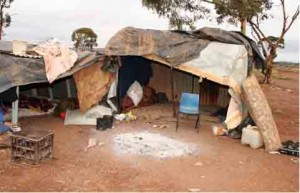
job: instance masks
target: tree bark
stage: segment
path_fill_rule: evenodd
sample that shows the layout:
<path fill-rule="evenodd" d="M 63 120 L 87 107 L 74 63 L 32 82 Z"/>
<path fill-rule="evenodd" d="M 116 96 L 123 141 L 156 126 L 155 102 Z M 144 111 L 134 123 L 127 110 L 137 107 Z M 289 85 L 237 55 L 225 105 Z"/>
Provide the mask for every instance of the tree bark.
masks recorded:
<path fill-rule="evenodd" d="M 3 32 L 2 34 L 3 30 L 3 11 L 4 10 L 0 9 L 0 40 L 2 40 L 2 36 Z"/>
<path fill-rule="evenodd" d="M 272 46 L 268 56 L 266 60 L 267 67 L 266 68 L 265 77 L 263 83 L 271 84 L 271 80 L 272 72 L 273 64 L 276 53 L 276 47 L 274 46 Z"/>
<path fill-rule="evenodd" d="M 245 81 L 242 86 L 242 91 L 244 100 L 247 106 L 247 108 L 252 118 L 261 132 L 264 140 L 265 148 L 268 151 L 276 151 L 281 147 L 281 143 L 279 135 L 276 124 L 273 117 L 272 112 L 264 94 L 255 76 L 252 73 Z"/>
<path fill-rule="evenodd" d="M 241 32 L 246 35 L 246 29 L 247 21 L 248 20 L 244 19 L 242 20 L 241 21 Z"/>

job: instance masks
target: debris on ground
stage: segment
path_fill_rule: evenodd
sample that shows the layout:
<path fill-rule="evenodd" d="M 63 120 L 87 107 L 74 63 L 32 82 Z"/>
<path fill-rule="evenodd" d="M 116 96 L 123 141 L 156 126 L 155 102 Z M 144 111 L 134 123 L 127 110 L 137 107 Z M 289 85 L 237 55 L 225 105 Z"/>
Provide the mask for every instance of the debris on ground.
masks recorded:
<path fill-rule="evenodd" d="M 157 134 L 146 132 L 137 132 L 135 133 L 129 133 L 121 134 L 117 135 L 114 139 L 114 147 L 116 152 L 127 154 L 142 155 L 150 156 L 161 159 L 177 157 L 187 155 L 198 155 L 198 147 L 195 145 L 181 142 L 162 135 L 161 134 Z"/>
<path fill-rule="evenodd" d="M 240 130 L 236 128 L 235 129 L 231 129 L 229 130 L 227 135 L 229 135 L 227 136 L 233 139 L 241 139 L 242 134 L 241 130 Z"/>
<path fill-rule="evenodd" d="M 126 115 L 126 121 L 129 121 L 127 122 L 132 121 L 137 119 L 137 116 L 133 115 L 132 111 L 130 111 L 124 115 Z"/>
<path fill-rule="evenodd" d="M 126 116 L 126 115 L 122 113 L 120 114 L 116 114 L 114 117 L 116 120 L 121 121 L 125 120 Z"/>
<path fill-rule="evenodd" d="M 163 129 L 169 127 L 166 125 L 161 125 L 160 124 L 159 129 Z"/>
<path fill-rule="evenodd" d="M 191 192 L 200 192 L 200 189 L 198 188 L 189 188 L 188 191 Z"/>
<path fill-rule="evenodd" d="M 18 132 L 22 130 L 21 127 L 17 126 L 11 126 L 11 130 L 14 132 Z"/>
<path fill-rule="evenodd" d="M 127 112 L 129 113 L 123 114 L 125 113 L 117 114 L 114 116 L 116 120 L 121 121 L 125 120 L 129 122 L 130 121 L 136 120 L 137 119 L 137 115 L 136 117 L 132 112 L 132 111 Z"/>
<path fill-rule="evenodd" d="M 228 135 L 227 134 L 227 130 L 220 125 L 214 125 L 211 127 L 213 135 L 218 136 Z"/>
<path fill-rule="evenodd" d="M 280 152 L 278 151 L 268 151 L 269 154 L 280 154 Z"/>
<path fill-rule="evenodd" d="M 286 141 L 282 143 L 282 148 L 279 149 L 280 154 L 284 154 L 293 156 L 298 157 L 299 157 L 299 142 L 294 142 L 290 140 Z"/>
<path fill-rule="evenodd" d="M 291 158 L 290 160 L 294 163 L 299 163 L 299 159 L 297 158 Z"/>
<path fill-rule="evenodd" d="M 204 164 L 201 162 L 197 162 L 193 165 L 195 166 L 199 167 L 197 166 L 202 166 Z"/>
<path fill-rule="evenodd" d="M 90 148 L 94 147 L 98 145 L 98 146 L 102 146 L 106 143 L 100 142 L 98 142 L 96 138 L 90 138 L 88 142 L 88 146 L 85 148 L 85 152 L 86 151 Z"/>
<path fill-rule="evenodd" d="M 163 129 L 168 128 L 168 126 L 163 124 L 159 125 L 156 125 L 156 124 L 151 127 L 156 128 Z"/>

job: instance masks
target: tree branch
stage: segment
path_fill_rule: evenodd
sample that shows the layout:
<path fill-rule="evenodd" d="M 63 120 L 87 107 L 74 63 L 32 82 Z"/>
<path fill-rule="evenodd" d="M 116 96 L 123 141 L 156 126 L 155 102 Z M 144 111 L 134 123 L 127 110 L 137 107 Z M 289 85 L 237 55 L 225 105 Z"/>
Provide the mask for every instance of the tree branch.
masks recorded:
<path fill-rule="evenodd" d="M 278 47 L 281 41 L 286 33 L 290 28 L 298 16 L 299 14 L 299 6 L 298 6 L 296 11 L 293 16 L 291 21 L 288 25 L 287 27 L 288 20 L 287 22 L 288 16 L 287 18 L 285 8 L 285 4 L 284 0 L 280 0 L 282 5 L 283 19 L 283 25 L 281 34 L 277 41 L 276 40 L 275 46 Z"/>
<path fill-rule="evenodd" d="M 263 38 L 267 40 L 266 41 L 270 44 L 268 45 L 273 45 L 273 44 L 264 34 L 260 29 L 258 25 L 253 22 L 254 21 L 249 20 L 250 26 L 253 28 L 251 29 L 256 29 Z"/>
<path fill-rule="evenodd" d="M 260 35 L 258 31 L 254 28 L 252 28 L 252 32 L 254 32 L 258 38 L 259 40 L 260 41 L 256 41 L 261 45 L 264 57 L 267 58 L 267 51 L 263 43 L 262 37 Z"/>
<path fill-rule="evenodd" d="M 4 7 L 5 7 L 7 0 L 2 0 L 4 1 L 0 0 L 2 3 L 0 9 L 1 13 L 2 12 Z"/>
<path fill-rule="evenodd" d="M 291 21 L 289 25 L 288 23 L 288 26 L 285 31 L 284 33 L 286 33 L 290 28 L 299 15 L 299 6 L 298 6 L 296 11 L 293 16 Z"/>

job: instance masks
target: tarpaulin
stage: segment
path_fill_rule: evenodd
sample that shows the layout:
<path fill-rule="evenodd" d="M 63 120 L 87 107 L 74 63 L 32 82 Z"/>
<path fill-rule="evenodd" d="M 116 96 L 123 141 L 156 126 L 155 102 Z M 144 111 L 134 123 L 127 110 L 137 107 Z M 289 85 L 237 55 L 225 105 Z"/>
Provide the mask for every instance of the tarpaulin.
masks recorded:
<path fill-rule="evenodd" d="M 49 82 L 51 83 L 61 74 L 65 72 L 71 68 L 77 60 L 78 57 L 75 51 L 70 49 L 65 45 L 59 42 L 58 40 L 52 38 L 50 39 L 42 42 L 37 45 L 37 46 L 33 48 L 35 52 L 43 56 L 45 64 L 46 71 L 46 75 L 48 79 Z"/>
<path fill-rule="evenodd" d="M 49 82 L 46 76 L 45 67 L 44 63 L 43 58 L 37 58 L 33 56 L 27 55 L 29 56 L 17 56 L 12 54 L 12 50 L 11 42 L 4 41 L 0 41 L 0 93 L 12 87 L 25 85 L 35 83 Z M 59 75 L 57 79 L 72 75 L 72 74 L 80 69 L 90 65 L 96 61 L 103 56 L 99 55 L 95 52 L 84 51 L 86 52 L 78 52 L 78 58 L 74 66 L 69 70 L 63 74 Z"/>
<path fill-rule="evenodd" d="M 108 91 L 110 87 L 110 86 L 115 79 L 115 74 L 108 71 L 103 71 L 101 68 L 103 64 L 103 60 L 98 62 L 90 66 L 80 70 L 73 75 L 73 77 L 77 90 L 77 95 L 81 112 L 84 112 L 94 105 L 98 103 Z"/>
<path fill-rule="evenodd" d="M 264 68 L 265 64 L 260 52 L 255 42 L 242 34 L 238 32 L 221 30 L 217 28 L 203 28 L 193 32 L 177 31 L 164 31 L 148 29 L 142 29 L 130 27 L 126 27 L 118 32 L 118 33 L 111 38 L 105 48 L 105 55 L 117 55 L 121 56 L 128 55 L 142 56 L 149 55 L 154 55 L 162 60 L 159 62 L 164 62 L 174 66 L 177 66 L 192 60 L 198 58 L 202 51 L 207 47 L 210 42 L 219 42 L 227 44 L 231 44 L 242 45 L 246 48 L 248 57 L 248 67 L 250 72 L 254 63 L 258 67 Z"/>

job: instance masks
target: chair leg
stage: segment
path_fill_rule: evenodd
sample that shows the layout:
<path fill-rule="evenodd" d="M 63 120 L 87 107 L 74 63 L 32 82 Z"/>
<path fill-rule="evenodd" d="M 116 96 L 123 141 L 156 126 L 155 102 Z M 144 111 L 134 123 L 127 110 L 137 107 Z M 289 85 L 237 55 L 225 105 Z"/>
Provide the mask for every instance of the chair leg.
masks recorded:
<path fill-rule="evenodd" d="M 177 115 L 176 128 L 176 133 L 178 131 L 179 121 L 179 116 L 180 112 L 178 110 Z"/>
<path fill-rule="evenodd" d="M 197 133 L 199 133 L 200 125 L 200 114 L 198 114 L 197 121 L 196 122 L 195 129 L 197 129 Z"/>

